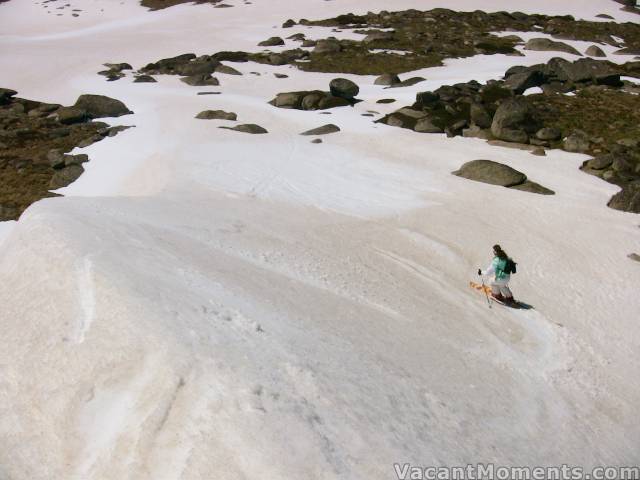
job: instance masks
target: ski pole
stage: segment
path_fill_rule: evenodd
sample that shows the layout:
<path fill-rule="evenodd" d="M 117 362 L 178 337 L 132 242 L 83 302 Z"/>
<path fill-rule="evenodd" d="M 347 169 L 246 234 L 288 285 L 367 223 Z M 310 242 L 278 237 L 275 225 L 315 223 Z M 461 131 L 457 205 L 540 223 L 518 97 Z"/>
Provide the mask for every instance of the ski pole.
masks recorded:
<path fill-rule="evenodd" d="M 488 294 L 486 290 L 484 280 L 482 276 L 481 277 L 482 287 L 486 297 L 489 308 L 493 308 L 491 306 L 491 302 L 490 302 Z"/>

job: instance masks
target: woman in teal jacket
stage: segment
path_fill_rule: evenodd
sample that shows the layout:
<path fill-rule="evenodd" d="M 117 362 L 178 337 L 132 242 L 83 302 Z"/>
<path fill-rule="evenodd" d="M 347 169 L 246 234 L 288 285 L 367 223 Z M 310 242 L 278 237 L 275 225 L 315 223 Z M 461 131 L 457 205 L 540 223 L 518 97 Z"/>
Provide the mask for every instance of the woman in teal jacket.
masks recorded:
<path fill-rule="evenodd" d="M 483 271 L 479 268 L 478 273 L 480 275 L 490 275 L 495 274 L 494 279 L 491 285 L 492 295 L 496 300 L 508 303 L 514 302 L 514 298 L 508 286 L 508 283 L 510 279 L 510 274 L 506 273 L 507 261 L 509 257 L 502 249 L 499 245 L 494 245 L 493 248 L 494 257 L 491 263 L 487 269 Z"/>

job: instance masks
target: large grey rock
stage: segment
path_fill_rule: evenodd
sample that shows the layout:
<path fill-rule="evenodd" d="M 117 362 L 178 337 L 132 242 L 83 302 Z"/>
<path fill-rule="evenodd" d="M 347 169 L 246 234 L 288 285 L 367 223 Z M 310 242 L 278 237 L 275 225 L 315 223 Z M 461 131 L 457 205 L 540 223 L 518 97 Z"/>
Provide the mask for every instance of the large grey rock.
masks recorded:
<path fill-rule="evenodd" d="M 560 139 L 561 135 L 562 135 L 561 131 L 556 128 L 552 127 L 544 127 L 536 132 L 536 138 L 540 140 L 547 141 L 554 141 Z"/>
<path fill-rule="evenodd" d="M 535 120 L 530 106 L 524 97 L 515 97 L 504 101 L 498 108 L 494 116 L 491 128 L 492 134 L 498 139 L 510 142 L 527 143 L 529 137 L 528 133 L 537 130 Z"/>
<path fill-rule="evenodd" d="M 202 119 L 209 120 L 214 119 L 229 120 L 233 121 L 237 120 L 237 114 L 233 112 L 228 112 L 220 110 L 206 110 L 197 114 L 195 118 L 198 119 Z"/>
<path fill-rule="evenodd" d="M 306 95 L 311 94 L 308 92 L 303 92 L 286 92 L 277 94 L 276 96 L 270 103 L 276 107 L 283 108 L 300 109 L 302 102 Z M 321 97 L 321 92 L 318 92 L 319 97 L 318 102 Z"/>
<path fill-rule="evenodd" d="M 335 78 L 330 83 L 330 88 L 331 94 L 337 97 L 341 97 L 350 100 L 354 98 L 359 92 L 359 88 L 357 84 L 350 80 L 343 78 Z"/>
<path fill-rule="evenodd" d="M 84 171 L 84 168 L 80 165 L 73 164 L 65 167 L 56 171 L 50 181 L 49 188 L 53 190 L 60 188 L 66 187 L 72 183 L 80 177 Z"/>
<path fill-rule="evenodd" d="M 400 79 L 397 75 L 393 74 L 384 74 L 379 76 L 379 77 L 375 79 L 374 84 L 377 85 L 390 86 L 401 83 Z"/>
<path fill-rule="evenodd" d="M 452 172 L 454 175 L 476 181 L 506 187 L 510 187 L 524 183 L 527 179 L 526 175 L 506 165 L 489 160 L 474 160 L 464 164 L 459 170 Z"/>
<path fill-rule="evenodd" d="M 597 170 L 602 170 L 611 166 L 616 158 L 614 154 L 604 154 L 596 157 L 586 162 L 586 166 L 592 169 Z"/>
<path fill-rule="evenodd" d="M 259 43 L 258 46 L 278 46 L 283 45 L 285 44 L 284 40 L 280 37 L 274 36 L 275 37 L 270 37 L 270 38 Z"/>
<path fill-rule="evenodd" d="M 609 207 L 619 210 L 635 213 L 640 213 L 640 181 L 629 183 L 623 186 L 621 191 L 612 197 L 608 204 Z"/>
<path fill-rule="evenodd" d="M 86 94 L 79 97 L 74 106 L 87 112 L 87 115 L 92 118 L 117 117 L 133 113 L 124 103 L 116 99 L 101 95 L 94 95 Z"/>
<path fill-rule="evenodd" d="M 134 82 L 135 83 L 157 83 L 157 80 L 153 77 L 149 75 L 140 75 L 135 77 Z"/>
<path fill-rule="evenodd" d="M 555 41 L 545 38 L 534 38 L 527 42 L 524 48 L 525 50 L 540 51 L 558 51 L 573 54 L 579 56 L 583 56 L 580 52 L 573 47 L 563 42 L 559 42 Z"/>
<path fill-rule="evenodd" d="M 265 134 L 269 132 L 266 129 L 258 125 L 254 124 L 242 124 L 234 127 L 219 127 L 219 128 L 232 130 L 245 133 L 254 134 Z"/>
<path fill-rule="evenodd" d="M 48 162 L 51 167 L 55 169 L 60 168 L 65 165 L 65 156 L 60 150 L 56 149 L 50 149 L 46 156 Z"/>
<path fill-rule="evenodd" d="M 322 135 L 334 133 L 341 131 L 339 127 L 333 124 L 326 124 L 326 125 L 302 132 L 301 135 Z"/>
<path fill-rule="evenodd" d="M 427 118 L 422 118 L 417 121 L 413 129 L 415 131 L 419 133 L 443 133 L 442 129 L 434 124 L 431 119 Z"/>
<path fill-rule="evenodd" d="M 606 55 L 604 51 L 599 47 L 595 45 L 590 46 L 586 49 L 585 54 L 591 57 L 606 57 Z"/>
<path fill-rule="evenodd" d="M 179 80 L 191 86 L 218 86 L 219 82 L 217 78 L 213 77 L 209 74 L 199 74 L 191 76 L 184 77 Z"/>
<path fill-rule="evenodd" d="M 511 75 L 505 80 L 505 86 L 517 94 L 522 94 L 528 89 L 533 87 L 540 86 L 545 83 L 545 78 L 541 71 L 535 70 L 529 70 L 524 72 Z"/>
<path fill-rule="evenodd" d="M 62 107 L 57 110 L 55 114 L 57 117 L 59 122 L 68 125 L 79 123 L 86 121 L 88 117 L 87 113 L 84 109 L 73 107 Z"/>
<path fill-rule="evenodd" d="M 619 69 L 608 62 L 597 60 L 590 58 L 585 58 L 572 62 L 559 58 L 553 58 L 547 64 L 546 69 L 548 74 L 554 76 L 562 81 L 581 82 L 588 82 L 601 83 L 611 85 L 619 85 Z"/>
<path fill-rule="evenodd" d="M 572 134 L 565 138 L 563 144 L 563 148 L 567 151 L 577 153 L 583 153 L 589 150 L 590 146 L 589 136 L 584 132 L 580 130 L 575 130 Z"/>
<path fill-rule="evenodd" d="M 490 128 L 492 123 L 492 118 L 486 108 L 479 104 L 475 103 L 470 106 L 470 121 L 475 125 L 483 129 Z"/>

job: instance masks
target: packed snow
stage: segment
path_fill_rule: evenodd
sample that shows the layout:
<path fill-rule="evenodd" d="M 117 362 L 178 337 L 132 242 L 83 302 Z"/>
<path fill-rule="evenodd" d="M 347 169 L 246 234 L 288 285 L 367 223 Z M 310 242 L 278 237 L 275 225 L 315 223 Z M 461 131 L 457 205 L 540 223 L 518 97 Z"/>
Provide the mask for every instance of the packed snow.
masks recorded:
<path fill-rule="evenodd" d="M 279 92 L 327 88 L 334 75 L 256 64 L 233 64 L 244 76 L 219 75 L 221 87 L 193 88 L 169 76 L 158 76 L 158 84 L 132 84 L 131 76 L 112 83 L 96 74 L 102 63 L 126 61 L 136 67 L 181 53 L 205 54 L 221 50 L 259 51 L 258 42 L 274 35 L 287 36 L 307 28 L 280 29 L 285 19 L 314 19 L 390 8 L 386 1 L 261 0 L 229 2 L 234 9 L 188 4 L 150 13 L 135 1 L 73 0 L 80 17 L 48 15 L 37 2 L 16 0 L 1 5 L 0 66 L 3 87 L 17 89 L 20 97 L 70 104 L 82 93 L 104 94 L 123 101 L 136 113 L 106 121 L 136 127 L 76 152 L 90 154 L 85 174 L 57 197 L 33 204 L 16 223 L 0 224 L 0 327 L 0 480 L 42 480 L 286 478 L 332 479 L 395 478 L 393 463 L 454 466 L 480 462 L 504 465 L 632 465 L 640 463 L 640 386 L 639 265 L 626 257 L 638 249 L 639 217 L 605 207 L 617 188 L 577 169 L 587 157 L 555 150 L 540 158 L 520 150 L 491 146 L 481 140 L 429 135 L 373 123 L 366 111 L 387 113 L 414 101 L 415 93 L 462 81 L 500 78 L 509 66 L 539 63 L 564 53 L 523 51 L 525 57 L 494 55 L 447 61 L 445 66 L 404 74 L 428 79 L 411 87 L 384 89 L 370 76 L 340 75 L 360 84 L 362 103 L 324 113 L 277 109 L 266 103 Z M 468 284 L 489 261 L 494 243 L 500 243 L 519 265 L 511 285 L 516 297 L 535 308 L 517 311 L 488 305 Z M 612 0 L 459 1 L 454 8 L 569 14 L 589 20 L 604 12 L 621 21 L 638 21 Z M 469 181 L 450 174 L 465 162 L 483 158 L 508 164 L 557 194 L 542 196 Z M 233 122 L 196 120 L 195 114 L 210 107 L 238 113 L 238 122 L 262 124 L 270 134 L 253 136 L 216 128 Z M 330 122 L 342 129 L 315 145 L 299 132 Z M 451 7 L 445 0 L 395 0 L 393 9 Z M 395 104 L 375 104 L 379 98 L 396 98 Z M 221 95 L 195 95 L 200 90 L 221 91 Z"/>

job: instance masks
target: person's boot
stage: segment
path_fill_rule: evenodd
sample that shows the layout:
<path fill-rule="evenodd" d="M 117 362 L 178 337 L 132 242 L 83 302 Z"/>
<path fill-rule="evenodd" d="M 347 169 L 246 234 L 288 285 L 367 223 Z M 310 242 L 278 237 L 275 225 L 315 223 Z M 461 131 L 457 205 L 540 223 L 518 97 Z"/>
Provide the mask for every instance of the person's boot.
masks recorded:
<path fill-rule="evenodd" d="M 500 302 L 504 302 L 505 300 L 505 299 L 500 293 L 496 294 L 492 293 L 491 296 L 496 300 Z"/>

